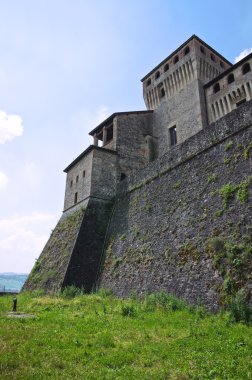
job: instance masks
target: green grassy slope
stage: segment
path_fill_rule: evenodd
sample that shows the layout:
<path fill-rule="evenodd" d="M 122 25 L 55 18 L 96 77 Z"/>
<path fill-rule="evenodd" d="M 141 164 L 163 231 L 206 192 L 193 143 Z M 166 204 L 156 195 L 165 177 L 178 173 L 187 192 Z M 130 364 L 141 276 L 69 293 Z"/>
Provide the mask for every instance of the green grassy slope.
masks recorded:
<path fill-rule="evenodd" d="M 152 295 L 141 301 L 133 300 L 122 300 L 100 294 L 79 296 L 70 300 L 60 297 L 37 297 L 25 294 L 18 295 L 18 312 L 34 313 L 35 319 L 21 319 L 7 318 L 6 314 L 11 308 L 11 296 L 0 297 L 0 380 L 59 379 L 82 379 L 86 380 L 109 379 L 174 379 L 178 380 L 197 379 L 239 380 L 252 378 L 252 328 L 242 324 L 230 324 L 228 314 L 216 315 L 206 315 L 202 309 L 191 310 L 180 302 L 163 296 L 158 298 Z"/>

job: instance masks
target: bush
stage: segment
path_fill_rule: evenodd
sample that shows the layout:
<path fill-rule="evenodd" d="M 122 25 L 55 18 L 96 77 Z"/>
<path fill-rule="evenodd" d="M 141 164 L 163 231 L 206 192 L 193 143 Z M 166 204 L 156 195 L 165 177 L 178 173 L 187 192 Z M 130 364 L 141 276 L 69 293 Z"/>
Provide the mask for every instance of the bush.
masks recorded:
<path fill-rule="evenodd" d="M 252 314 L 252 310 L 249 306 L 247 300 L 247 295 L 244 287 L 237 292 L 235 296 L 231 298 L 231 299 L 229 307 L 232 322 L 241 322 L 248 323 L 251 319 Z"/>
<path fill-rule="evenodd" d="M 170 294 L 163 291 L 160 292 L 147 295 L 146 294 L 145 301 L 145 307 L 150 310 L 154 310 L 157 308 L 161 308 L 166 309 L 171 311 L 182 310 L 186 308 L 186 303 L 182 300 Z"/>
<path fill-rule="evenodd" d="M 70 286 L 65 287 L 63 291 L 59 294 L 64 298 L 70 299 L 80 295 L 82 295 L 84 294 L 84 290 L 83 288 L 79 288 L 74 285 L 70 285 Z"/>
<path fill-rule="evenodd" d="M 136 316 L 136 308 L 132 305 L 123 305 L 121 311 L 122 316 L 128 316 L 132 317 Z"/>

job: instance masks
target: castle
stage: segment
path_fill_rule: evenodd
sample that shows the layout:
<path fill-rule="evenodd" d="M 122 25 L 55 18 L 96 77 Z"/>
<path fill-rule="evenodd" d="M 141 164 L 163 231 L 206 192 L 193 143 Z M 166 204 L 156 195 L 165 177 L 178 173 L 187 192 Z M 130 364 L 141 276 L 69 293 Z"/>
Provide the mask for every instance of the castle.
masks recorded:
<path fill-rule="evenodd" d="M 51 236 L 23 289 L 43 288 L 50 292 L 55 292 L 71 284 L 82 287 L 88 292 L 100 285 L 110 288 L 117 294 L 124 296 L 133 291 L 139 292 L 165 290 L 188 299 L 191 303 L 202 302 L 216 309 L 219 304 L 218 289 L 223 281 L 223 276 L 211 263 L 211 252 L 203 244 L 202 239 L 219 238 L 225 246 L 225 238 L 230 238 L 240 222 L 240 229 L 236 231 L 236 242 L 242 245 L 243 237 L 250 234 L 251 213 L 248 199 L 239 205 L 244 221 L 237 211 L 227 210 L 227 203 L 221 208 L 221 185 L 236 183 L 236 189 L 227 201 L 231 203 L 242 182 L 249 195 L 250 187 L 249 173 L 251 165 L 249 155 L 252 118 L 251 108 L 252 90 L 252 53 L 234 65 L 194 34 L 142 79 L 143 95 L 147 111 L 116 112 L 91 131 L 93 143 L 63 170 L 67 173 L 63 215 Z M 220 206 L 219 217 L 214 221 L 212 216 L 219 210 L 215 210 L 207 187 L 215 187 L 211 192 L 219 196 L 214 205 Z M 248 152 L 246 158 L 238 160 L 238 149 Z M 225 157 L 232 151 L 236 158 Z"/>

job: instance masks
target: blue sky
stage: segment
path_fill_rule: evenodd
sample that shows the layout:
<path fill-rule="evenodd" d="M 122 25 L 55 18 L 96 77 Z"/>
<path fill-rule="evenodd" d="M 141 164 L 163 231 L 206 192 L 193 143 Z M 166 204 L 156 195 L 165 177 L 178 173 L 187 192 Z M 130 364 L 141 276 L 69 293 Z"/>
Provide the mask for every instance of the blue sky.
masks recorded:
<path fill-rule="evenodd" d="M 142 97 L 141 78 L 194 33 L 232 62 L 243 50 L 252 48 L 252 2 L 247 0 L 235 1 L 205 1 L 137 0 L 133 1 L 95 0 L 6 1 L 0 0 L 1 17 L 0 30 L 1 57 L 0 62 L 0 272 L 29 272 L 61 214 L 64 197 L 65 175 L 62 170 L 92 142 L 87 133 L 113 112 L 145 109 Z"/>

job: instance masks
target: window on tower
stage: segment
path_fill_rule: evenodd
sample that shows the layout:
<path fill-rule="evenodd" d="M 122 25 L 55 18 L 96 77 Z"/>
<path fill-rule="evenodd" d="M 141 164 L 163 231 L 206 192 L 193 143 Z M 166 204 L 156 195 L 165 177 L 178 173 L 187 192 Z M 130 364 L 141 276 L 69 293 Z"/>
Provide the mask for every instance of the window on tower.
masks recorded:
<path fill-rule="evenodd" d="M 176 125 L 172 126 L 174 127 L 169 128 L 170 136 L 170 145 L 173 146 L 177 144 L 177 136 Z"/>

